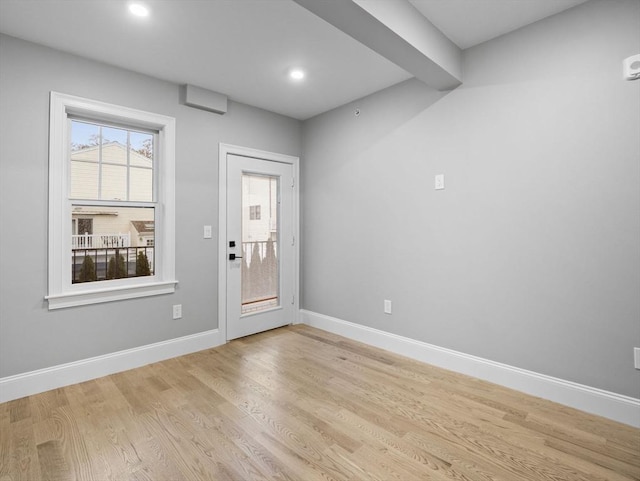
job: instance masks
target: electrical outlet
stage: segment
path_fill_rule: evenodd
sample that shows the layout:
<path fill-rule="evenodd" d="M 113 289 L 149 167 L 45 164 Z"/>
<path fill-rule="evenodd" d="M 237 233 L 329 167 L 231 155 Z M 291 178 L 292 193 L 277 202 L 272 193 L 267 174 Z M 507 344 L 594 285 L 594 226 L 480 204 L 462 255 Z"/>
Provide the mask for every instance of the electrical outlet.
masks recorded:
<path fill-rule="evenodd" d="M 640 348 L 634 348 L 634 368 L 640 370 Z"/>
<path fill-rule="evenodd" d="M 390 300 L 384 300 L 384 313 L 387 314 L 391 314 L 392 312 L 392 301 Z"/>
<path fill-rule="evenodd" d="M 180 304 L 175 304 L 177 305 L 173 305 L 173 320 L 182 318 L 182 305 Z"/>
<path fill-rule="evenodd" d="M 434 188 L 437 190 L 442 190 L 445 188 L 444 181 L 444 174 L 436 174 L 434 180 Z"/>
<path fill-rule="evenodd" d="M 204 225 L 203 230 L 203 238 L 206 239 L 211 239 L 212 237 L 212 226 L 210 225 Z"/>

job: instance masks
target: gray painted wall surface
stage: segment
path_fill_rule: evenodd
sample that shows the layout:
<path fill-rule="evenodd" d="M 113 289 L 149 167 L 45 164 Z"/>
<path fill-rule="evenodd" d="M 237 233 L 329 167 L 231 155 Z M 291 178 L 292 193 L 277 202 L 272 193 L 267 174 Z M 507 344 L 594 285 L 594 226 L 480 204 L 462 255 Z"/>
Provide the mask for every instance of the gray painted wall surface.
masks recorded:
<path fill-rule="evenodd" d="M 640 149 L 640 82 L 621 81 L 621 59 L 640 51 L 639 25 L 640 3 L 635 0 L 593 1 L 465 52 L 465 85 L 450 93 L 435 92 L 416 81 L 406 82 L 303 123 L 302 134 L 299 122 L 232 101 L 224 117 L 179 105 L 179 88 L 175 85 L 0 35 L 0 377 L 3 377 L 217 328 L 217 239 L 202 240 L 202 224 L 217 225 L 217 142 L 225 142 L 299 156 L 302 140 L 303 308 L 538 372 L 640 398 L 640 372 L 633 370 L 631 348 L 640 345 Z M 177 277 L 180 282 L 176 294 L 48 312 L 46 306 L 48 103 L 51 89 L 177 117 Z M 183 303 L 184 320 L 171 321 L 171 304 Z M 446 174 L 446 190 L 433 191 L 433 175 Z M 382 299 L 393 299 L 394 315 L 382 315 Z"/>
<path fill-rule="evenodd" d="M 303 123 L 302 307 L 306 309 L 533 371 L 630 396 L 640 397 L 640 371 L 634 370 L 632 348 L 640 343 L 640 83 L 622 80 L 622 59 L 640 52 L 640 3 L 636 0 L 607 0 L 590 2 L 464 52 L 464 85 L 449 93 L 439 93 L 411 80 Z M 445 191 L 434 191 L 434 174 L 445 173 Z M 383 299 L 393 300 L 393 315 L 383 315 Z"/>
<path fill-rule="evenodd" d="M 212 241 L 202 239 L 203 224 L 218 226 L 218 141 L 293 155 L 300 155 L 300 122 L 239 103 L 230 102 L 228 114 L 222 116 L 179 105 L 179 86 L 39 46 L 6 36 L 0 36 L 0 377 L 21 373 L 217 328 L 217 234 Z M 176 274 L 179 284 L 175 294 L 52 311 L 48 312 L 44 298 L 47 287 L 47 215 L 49 95 L 52 90 L 172 116 L 177 119 L 176 181 Z M 183 319 L 175 321 L 171 319 L 171 305 L 183 304 Z"/>

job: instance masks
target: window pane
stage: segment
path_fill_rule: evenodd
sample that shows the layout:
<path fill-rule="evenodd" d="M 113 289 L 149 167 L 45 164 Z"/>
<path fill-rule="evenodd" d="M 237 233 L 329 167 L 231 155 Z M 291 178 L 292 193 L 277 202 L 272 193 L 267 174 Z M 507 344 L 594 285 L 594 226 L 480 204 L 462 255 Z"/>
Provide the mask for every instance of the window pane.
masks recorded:
<path fill-rule="evenodd" d="M 151 168 L 153 159 L 153 144 L 154 136 L 151 134 L 136 132 L 131 131 L 130 134 L 130 146 L 131 150 L 130 157 L 130 162 L 132 166 L 144 167 Z"/>
<path fill-rule="evenodd" d="M 99 179 L 99 165 L 97 162 L 71 161 L 71 187 L 70 198 L 75 199 L 98 199 L 99 193 L 98 189 Z"/>
<path fill-rule="evenodd" d="M 72 260 L 72 283 L 99 281 L 128 277 L 150 276 L 154 274 L 155 229 L 154 208 L 122 207 L 118 206 L 104 207 L 81 205 L 74 205 L 72 209 L 72 223 L 77 229 L 72 236 L 71 254 Z"/>
<path fill-rule="evenodd" d="M 92 159 L 97 162 L 98 161 L 97 154 L 98 149 L 97 148 L 100 142 L 100 126 L 84 122 L 73 120 L 71 123 L 71 146 L 72 154 L 78 152 L 88 150 L 97 155 Z M 90 147 L 94 147 L 94 149 L 89 149 Z"/>
<path fill-rule="evenodd" d="M 126 130 L 109 127 L 102 127 L 102 161 L 106 163 L 114 163 L 123 165 L 127 165 L 127 132 Z"/>
<path fill-rule="evenodd" d="M 106 164 L 102 164 L 102 170 L 101 181 L 102 185 L 101 200 L 127 200 L 127 167 Z"/>
<path fill-rule="evenodd" d="M 278 184 L 278 177 L 247 174 L 242 175 L 242 240 L 243 254 L 242 277 L 242 314 L 268 309 L 279 305 L 278 223 L 277 218 L 278 206 L 277 202 Z"/>
<path fill-rule="evenodd" d="M 152 201 L 152 188 L 153 182 L 152 171 L 149 169 L 130 167 L 130 193 L 129 200 L 134 201 Z"/>
<path fill-rule="evenodd" d="M 71 121 L 71 138 L 70 169 L 71 173 L 70 180 L 70 198 L 98 199 L 99 171 L 98 164 L 100 157 L 100 148 L 99 144 L 100 134 L 100 126 L 77 121 Z"/>
<path fill-rule="evenodd" d="M 130 182 L 129 199 L 133 201 L 153 201 L 153 146 L 154 136 L 151 134 L 131 131 L 130 136 Z"/>

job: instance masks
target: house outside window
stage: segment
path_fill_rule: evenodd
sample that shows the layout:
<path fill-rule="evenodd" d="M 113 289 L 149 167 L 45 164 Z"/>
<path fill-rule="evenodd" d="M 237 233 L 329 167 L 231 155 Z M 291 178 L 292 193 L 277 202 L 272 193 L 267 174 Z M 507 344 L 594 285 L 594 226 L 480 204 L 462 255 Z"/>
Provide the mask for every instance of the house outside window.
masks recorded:
<path fill-rule="evenodd" d="M 50 309 L 173 292 L 175 288 L 174 269 L 175 248 L 174 183 L 175 120 L 169 117 L 56 93 L 51 93 L 49 252 L 49 292 L 47 297 Z"/>

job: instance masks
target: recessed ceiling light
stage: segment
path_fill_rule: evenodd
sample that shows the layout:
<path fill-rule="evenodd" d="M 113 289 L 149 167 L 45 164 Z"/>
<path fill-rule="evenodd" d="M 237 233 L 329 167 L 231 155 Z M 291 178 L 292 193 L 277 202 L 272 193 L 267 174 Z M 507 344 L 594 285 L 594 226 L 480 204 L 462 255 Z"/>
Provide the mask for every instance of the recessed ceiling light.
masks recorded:
<path fill-rule="evenodd" d="M 150 12 L 148 8 L 144 5 L 140 3 L 132 3 L 130 4 L 129 5 L 129 10 L 133 15 L 141 17 L 146 17 L 148 16 Z"/>
<path fill-rule="evenodd" d="M 289 73 L 290 78 L 297 81 L 304 79 L 305 75 L 304 71 L 300 69 L 292 69 Z"/>

